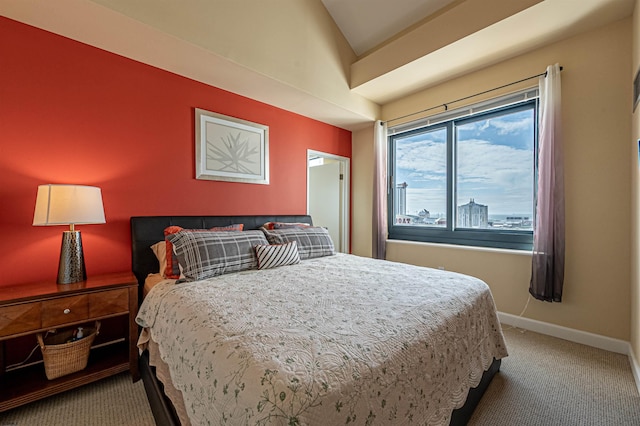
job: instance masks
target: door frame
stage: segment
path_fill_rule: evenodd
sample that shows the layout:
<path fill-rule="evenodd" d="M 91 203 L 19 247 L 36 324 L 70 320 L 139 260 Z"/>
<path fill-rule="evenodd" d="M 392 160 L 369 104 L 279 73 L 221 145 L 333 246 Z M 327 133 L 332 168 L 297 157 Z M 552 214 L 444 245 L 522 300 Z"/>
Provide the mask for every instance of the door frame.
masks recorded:
<path fill-rule="evenodd" d="M 340 183 L 340 233 L 341 237 L 340 246 L 345 253 L 350 253 L 350 164 L 350 158 L 309 149 L 307 151 L 307 214 L 310 214 L 309 209 L 310 198 L 309 183 L 309 160 L 313 158 L 326 158 L 340 163 L 340 172 L 342 176 Z"/>

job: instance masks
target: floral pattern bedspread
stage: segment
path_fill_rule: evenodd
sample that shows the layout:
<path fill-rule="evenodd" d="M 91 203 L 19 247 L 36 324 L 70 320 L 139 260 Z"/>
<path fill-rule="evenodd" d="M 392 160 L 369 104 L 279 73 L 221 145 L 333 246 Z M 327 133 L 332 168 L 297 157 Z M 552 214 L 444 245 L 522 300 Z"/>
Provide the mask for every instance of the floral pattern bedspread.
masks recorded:
<path fill-rule="evenodd" d="M 477 386 L 483 372 L 493 361 L 508 356 L 489 287 L 479 279 L 450 272 L 342 254 L 337 254 L 275 269 L 241 272 L 190 283 L 161 282 L 145 298 L 136 320 L 159 345 L 160 355 L 169 367 L 174 386 L 182 392 L 191 424 L 270 425 L 405 425 L 443 425 L 449 423 L 451 411 L 464 403 L 469 388 Z"/>

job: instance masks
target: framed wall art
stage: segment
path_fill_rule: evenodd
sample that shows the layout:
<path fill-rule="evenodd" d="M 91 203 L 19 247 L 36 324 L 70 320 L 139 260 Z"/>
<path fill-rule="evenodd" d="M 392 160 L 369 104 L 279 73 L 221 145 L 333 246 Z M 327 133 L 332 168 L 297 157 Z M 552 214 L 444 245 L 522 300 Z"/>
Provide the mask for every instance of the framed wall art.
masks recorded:
<path fill-rule="evenodd" d="M 268 126 L 195 108 L 195 143 L 196 179 L 262 184 L 269 184 L 269 130 Z"/>

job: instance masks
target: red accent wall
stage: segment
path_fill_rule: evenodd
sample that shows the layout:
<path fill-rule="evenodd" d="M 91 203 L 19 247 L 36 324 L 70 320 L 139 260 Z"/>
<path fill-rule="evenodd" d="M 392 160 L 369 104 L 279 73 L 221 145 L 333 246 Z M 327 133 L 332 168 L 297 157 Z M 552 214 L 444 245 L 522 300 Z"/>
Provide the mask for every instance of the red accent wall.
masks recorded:
<path fill-rule="evenodd" d="M 306 152 L 308 148 L 351 158 L 351 132 L 164 71 L 0 16 L 0 195 L 2 202 L 0 213 L 4 248 L 0 257 L 0 286 L 56 277 L 62 232 L 65 226 L 33 227 L 32 223 L 37 185 L 48 183 L 72 183 L 100 186 L 102 190 L 107 224 L 78 226 L 82 235 L 88 274 L 130 270 L 129 216 L 147 215 L 306 214 Z M 194 111 L 195 107 L 268 125 L 270 134 L 270 185 L 245 184 L 196 180 L 194 161 Z"/>

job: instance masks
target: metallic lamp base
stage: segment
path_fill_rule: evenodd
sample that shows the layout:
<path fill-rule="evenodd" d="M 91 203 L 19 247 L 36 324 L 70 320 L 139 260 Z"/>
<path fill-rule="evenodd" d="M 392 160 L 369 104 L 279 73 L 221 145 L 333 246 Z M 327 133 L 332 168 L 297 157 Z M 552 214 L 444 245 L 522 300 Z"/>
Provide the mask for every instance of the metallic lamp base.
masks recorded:
<path fill-rule="evenodd" d="M 87 279 L 85 267 L 81 235 L 80 231 L 64 231 L 63 234 L 59 263 L 57 284 L 69 284 L 84 281 Z"/>

